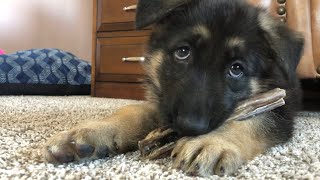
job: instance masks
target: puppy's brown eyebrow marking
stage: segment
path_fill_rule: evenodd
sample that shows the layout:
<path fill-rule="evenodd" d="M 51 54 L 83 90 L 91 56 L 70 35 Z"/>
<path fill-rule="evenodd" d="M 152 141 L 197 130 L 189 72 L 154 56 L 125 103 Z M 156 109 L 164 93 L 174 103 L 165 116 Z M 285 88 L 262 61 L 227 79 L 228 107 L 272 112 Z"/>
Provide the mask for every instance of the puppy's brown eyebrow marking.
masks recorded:
<path fill-rule="evenodd" d="M 240 37 L 232 37 L 228 39 L 226 43 L 226 46 L 230 48 L 237 48 L 235 47 L 241 48 L 245 46 L 245 40 Z"/>
<path fill-rule="evenodd" d="M 212 35 L 208 28 L 204 25 L 198 25 L 194 27 L 193 28 L 192 30 L 194 34 L 196 34 L 200 35 L 205 39 L 209 39 Z"/>
<path fill-rule="evenodd" d="M 157 72 L 161 65 L 163 60 L 164 55 L 163 51 L 159 50 L 147 55 L 150 57 L 150 61 L 144 65 L 147 67 L 145 69 L 146 71 L 152 79 L 157 87 L 160 88 L 160 85 L 159 76 Z"/>
<path fill-rule="evenodd" d="M 255 95 L 259 93 L 261 91 L 261 87 L 258 80 L 254 78 L 253 77 L 250 81 L 251 95 Z"/>

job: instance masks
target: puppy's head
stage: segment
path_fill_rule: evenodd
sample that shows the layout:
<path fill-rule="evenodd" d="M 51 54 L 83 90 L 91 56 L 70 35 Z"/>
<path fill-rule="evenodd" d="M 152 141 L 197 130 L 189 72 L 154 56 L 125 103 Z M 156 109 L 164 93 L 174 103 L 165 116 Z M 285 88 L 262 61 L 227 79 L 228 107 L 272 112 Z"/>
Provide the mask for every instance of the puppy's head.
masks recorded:
<path fill-rule="evenodd" d="M 278 87 L 293 91 L 298 85 L 295 73 L 303 48 L 303 38 L 298 34 L 287 28 L 284 24 L 270 16 L 263 10 L 249 5 L 243 0 L 155 0 L 140 0 L 138 5 L 137 18 L 137 27 L 142 28 L 154 23 L 154 31 L 149 42 L 148 52 L 145 65 L 147 73 L 146 83 L 150 100 L 154 100 L 158 103 L 162 116 L 176 128 L 186 135 L 197 135 L 207 133 L 220 125 L 231 114 L 237 103 L 257 93 L 266 91 Z"/>

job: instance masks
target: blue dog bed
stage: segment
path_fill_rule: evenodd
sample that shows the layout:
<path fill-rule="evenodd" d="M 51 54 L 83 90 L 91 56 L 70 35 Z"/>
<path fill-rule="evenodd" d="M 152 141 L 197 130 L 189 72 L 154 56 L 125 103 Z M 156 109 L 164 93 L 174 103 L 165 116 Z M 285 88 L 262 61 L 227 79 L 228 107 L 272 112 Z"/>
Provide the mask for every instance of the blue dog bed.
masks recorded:
<path fill-rule="evenodd" d="M 14 54 L 4 55 L 0 55 L 0 95 L 86 95 L 90 94 L 91 74 L 91 65 L 87 62 L 78 58 L 72 54 L 58 49 L 30 49 L 32 50 L 20 51 Z"/>

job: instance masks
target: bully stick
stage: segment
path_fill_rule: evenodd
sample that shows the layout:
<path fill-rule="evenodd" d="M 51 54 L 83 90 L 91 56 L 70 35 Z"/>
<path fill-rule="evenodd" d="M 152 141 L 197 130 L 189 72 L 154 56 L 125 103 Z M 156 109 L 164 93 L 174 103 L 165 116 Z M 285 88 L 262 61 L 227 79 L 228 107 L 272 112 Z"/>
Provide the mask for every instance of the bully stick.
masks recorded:
<path fill-rule="evenodd" d="M 270 111 L 281 106 L 285 104 L 284 98 L 286 94 L 285 90 L 278 88 L 256 95 L 246 100 L 239 103 L 234 111 L 231 115 L 226 121 L 242 121 L 260 114 L 264 112 Z M 140 152 L 143 159 L 151 159 L 149 160 L 161 158 L 169 155 L 176 143 L 179 138 L 177 133 L 173 130 L 167 127 L 161 127 L 163 128 L 158 128 L 152 131 L 148 134 L 146 138 L 138 142 Z"/>

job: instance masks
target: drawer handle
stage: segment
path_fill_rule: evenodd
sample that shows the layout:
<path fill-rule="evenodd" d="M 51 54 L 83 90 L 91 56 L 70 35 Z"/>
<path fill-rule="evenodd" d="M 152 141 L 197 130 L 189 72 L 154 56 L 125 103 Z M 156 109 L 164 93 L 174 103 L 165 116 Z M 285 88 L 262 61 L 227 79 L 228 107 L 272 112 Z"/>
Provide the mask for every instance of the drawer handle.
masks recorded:
<path fill-rule="evenodd" d="M 124 7 L 123 10 L 126 11 L 136 10 L 137 9 L 137 5 L 132 5 L 130 6 Z"/>
<path fill-rule="evenodd" d="M 123 60 L 121 61 L 126 62 L 144 62 L 145 61 L 145 57 L 125 57 L 121 59 Z"/>

